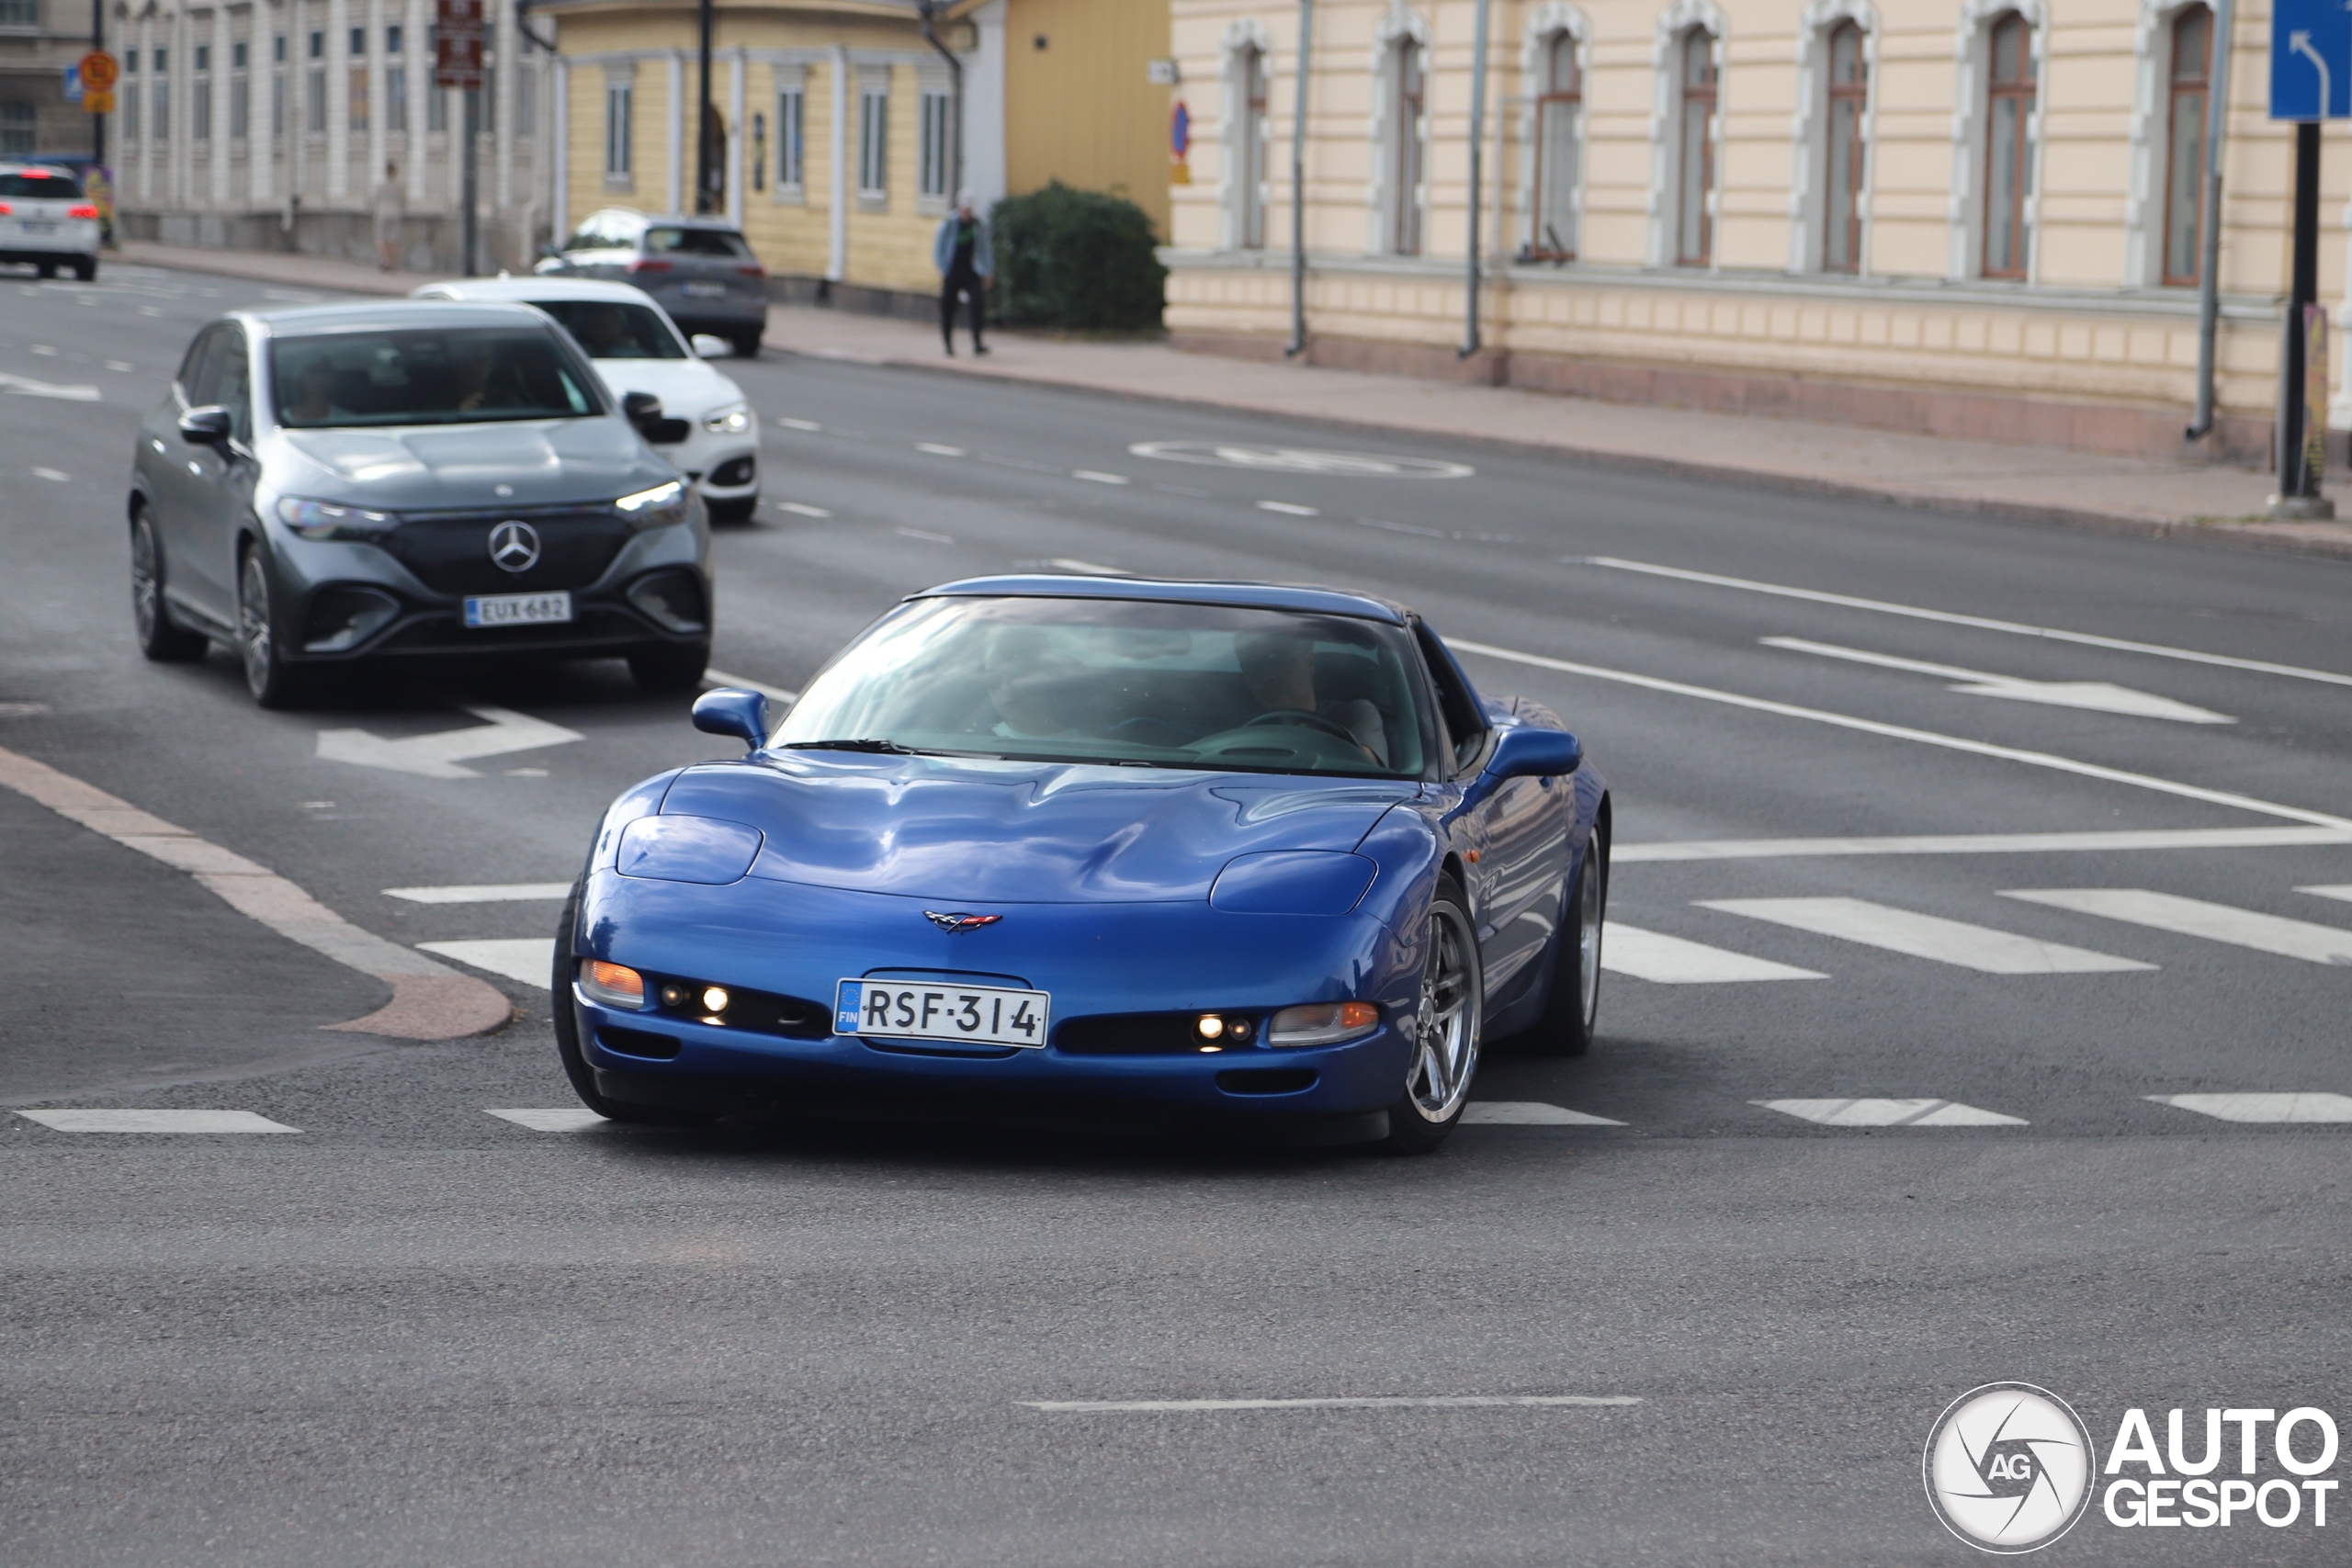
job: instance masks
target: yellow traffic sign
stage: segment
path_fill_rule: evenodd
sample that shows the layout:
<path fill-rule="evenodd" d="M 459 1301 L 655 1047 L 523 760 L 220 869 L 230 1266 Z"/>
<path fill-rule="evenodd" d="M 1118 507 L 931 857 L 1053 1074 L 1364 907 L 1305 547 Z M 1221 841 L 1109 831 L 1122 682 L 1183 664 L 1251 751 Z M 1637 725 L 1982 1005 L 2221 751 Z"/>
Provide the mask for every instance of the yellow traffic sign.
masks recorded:
<path fill-rule="evenodd" d="M 78 67 L 81 79 L 86 92 L 108 93 L 115 85 L 119 74 L 119 66 L 116 57 L 102 51 L 92 51 L 81 58 Z"/>
<path fill-rule="evenodd" d="M 85 90 L 83 107 L 91 114 L 110 114 L 117 111 L 116 95 L 111 91 Z"/>

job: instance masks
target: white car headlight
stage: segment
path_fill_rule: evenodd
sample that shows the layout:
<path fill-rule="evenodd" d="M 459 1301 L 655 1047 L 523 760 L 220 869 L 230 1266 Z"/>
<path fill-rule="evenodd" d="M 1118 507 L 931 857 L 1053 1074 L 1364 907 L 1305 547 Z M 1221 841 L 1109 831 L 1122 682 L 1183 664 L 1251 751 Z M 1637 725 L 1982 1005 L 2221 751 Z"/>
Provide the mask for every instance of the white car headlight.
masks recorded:
<path fill-rule="evenodd" d="M 711 412 L 703 419 L 703 427 L 709 433 L 721 434 L 741 434 L 752 429 L 752 416 L 745 404 L 736 403 Z"/>
<path fill-rule="evenodd" d="M 303 537 L 315 540 L 372 538 L 396 525 L 399 520 L 393 513 L 347 505 L 294 497 L 281 497 L 277 505 L 277 516 Z"/>
<path fill-rule="evenodd" d="M 688 508 L 688 495 L 684 485 L 676 479 L 618 498 L 613 504 L 616 512 L 641 526 L 662 526 L 684 521 Z"/>

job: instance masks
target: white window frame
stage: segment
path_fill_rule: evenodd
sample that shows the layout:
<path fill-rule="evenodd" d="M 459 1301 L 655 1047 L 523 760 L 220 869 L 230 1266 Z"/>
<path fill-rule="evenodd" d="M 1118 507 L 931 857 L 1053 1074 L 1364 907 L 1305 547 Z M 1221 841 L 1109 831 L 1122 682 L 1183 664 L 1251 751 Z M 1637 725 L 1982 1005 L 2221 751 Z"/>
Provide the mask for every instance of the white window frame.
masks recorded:
<path fill-rule="evenodd" d="M 2175 19 L 2198 0 L 2143 0 L 2135 35 L 2135 105 L 2132 129 L 2130 177 L 2126 209 L 2127 287 L 2163 288 L 2166 191 L 2170 175 L 2169 129 Z M 2216 35 L 2211 47 L 2218 62 L 2221 41 Z M 2209 0 L 2203 0 L 2209 12 L 2219 9 Z"/>
<path fill-rule="evenodd" d="M 1431 107 L 1429 100 L 1435 81 L 1430 47 L 1430 32 L 1426 17 L 1400 6 L 1388 10 L 1374 29 L 1370 70 L 1374 89 L 1369 130 L 1372 177 L 1367 186 L 1367 254 L 1381 256 L 1398 254 L 1394 245 L 1405 201 L 1418 206 L 1420 243 L 1415 254 L 1427 254 L 1429 239 Z M 1419 176 L 1411 191 L 1399 190 L 1391 118 L 1399 93 L 1398 68 L 1406 48 L 1418 50 L 1424 98 L 1420 118 Z"/>
<path fill-rule="evenodd" d="M 806 177 L 807 69 L 802 65 L 775 68 L 774 74 L 774 117 L 771 186 L 772 198 L 778 203 L 806 204 Z"/>
<path fill-rule="evenodd" d="M 1537 183 L 1540 176 L 1542 125 L 1537 100 L 1548 90 L 1549 54 L 1554 40 L 1564 34 L 1573 39 L 1580 89 L 1572 131 L 1580 161 L 1570 206 L 1567 240 L 1571 259 L 1580 246 L 1591 152 L 1589 131 L 1591 25 L 1580 9 L 1561 0 L 1545 0 L 1528 19 L 1523 34 L 1521 63 L 1523 104 L 1520 118 L 1519 143 L 1522 151 L 1518 179 L 1518 251 L 1530 260 L 1544 238 L 1537 231 L 1541 199 Z M 1541 258 L 1545 265 L 1568 265 L 1568 261 L 1548 256 Z"/>
<path fill-rule="evenodd" d="M 1724 144 L 1723 132 L 1731 82 L 1725 65 L 1728 43 L 1727 19 L 1713 0 L 1677 0 L 1658 16 L 1652 48 L 1653 101 L 1651 133 L 1651 180 L 1647 198 L 1648 235 L 1646 261 L 1651 267 L 1690 273 L 1719 270 L 1723 254 L 1720 209 Z M 1714 148 L 1716 177 L 1706 199 L 1712 236 L 1706 267 L 1678 265 L 1679 197 L 1682 39 L 1692 28 L 1703 28 L 1712 36 L 1715 73 L 1715 107 L 1709 132 Z"/>
<path fill-rule="evenodd" d="M 918 145 L 916 202 L 918 212 L 943 214 L 947 211 L 952 195 L 954 134 L 952 94 L 945 80 L 933 81 L 918 77 Z"/>
<path fill-rule="evenodd" d="M 1798 111 L 1792 131 L 1793 171 L 1789 200 L 1791 237 L 1788 268 L 1790 273 L 1860 277 L 1871 276 L 1875 155 L 1875 116 L 1881 101 L 1879 48 L 1882 23 L 1871 0 L 1811 0 L 1801 16 L 1797 39 Z M 1852 273 L 1826 267 L 1830 70 L 1829 45 L 1832 35 L 1849 20 L 1860 29 L 1867 89 L 1860 126 L 1863 169 L 1859 202 L 1861 232 L 1860 258 Z"/>
<path fill-rule="evenodd" d="M 2038 212 L 2046 152 L 2045 120 L 2050 94 L 2047 9 L 2042 0 L 1962 0 L 1955 35 L 1956 80 L 1952 132 L 1953 163 L 1947 212 L 1949 235 L 1947 276 L 1951 281 L 1978 281 L 1996 287 L 2017 286 L 2018 280 L 1982 277 L 1987 144 L 1987 92 L 1990 65 L 1989 37 L 1992 24 L 2010 10 L 2022 15 L 2030 29 L 2030 52 L 2035 70 L 2035 107 L 2028 121 L 2032 184 L 2022 206 L 2028 231 L 2025 287 L 2037 283 L 2043 227 Z"/>
<path fill-rule="evenodd" d="M 1250 218 L 1254 208 L 1261 251 L 1272 237 L 1269 163 L 1274 91 L 1273 40 L 1269 28 L 1255 17 L 1241 17 L 1227 25 L 1220 43 L 1220 91 L 1218 202 L 1221 250 L 1247 250 Z M 1254 130 L 1244 123 L 1250 112 L 1248 69 L 1253 51 L 1265 75 L 1268 95 L 1267 116 Z M 1256 168 L 1250 167 L 1254 147 Z"/>
<path fill-rule="evenodd" d="M 633 187 L 634 91 L 634 62 L 627 65 L 605 67 L 605 87 L 603 184 L 605 189 L 628 189 Z"/>
<path fill-rule="evenodd" d="M 869 209 L 887 207 L 889 197 L 889 165 L 888 128 L 890 107 L 889 68 L 861 68 L 855 74 L 856 99 L 855 192 L 859 206 Z"/>

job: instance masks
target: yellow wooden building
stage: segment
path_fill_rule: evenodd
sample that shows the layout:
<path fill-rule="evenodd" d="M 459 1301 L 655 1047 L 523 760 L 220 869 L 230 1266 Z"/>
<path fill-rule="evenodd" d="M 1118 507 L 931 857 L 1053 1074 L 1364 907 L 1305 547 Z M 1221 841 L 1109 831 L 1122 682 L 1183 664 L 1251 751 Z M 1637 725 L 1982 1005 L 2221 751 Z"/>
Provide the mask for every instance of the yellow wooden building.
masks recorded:
<path fill-rule="evenodd" d="M 1170 89 L 1162 84 L 1170 34 L 1167 0 L 969 0 L 938 6 L 933 43 L 924 37 L 915 0 L 720 0 L 715 13 L 711 96 L 719 166 L 711 207 L 740 223 L 785 299 L 817 299 L 852 308 L 915 310 L 937 289 L 931 239 L 956 192 L 955 108 L 960 85 L 962 185 L 985 210 L 997 197 L 1061 183 L 1128 196 L 1168 233 Z M 695 209 L 698 12 L 690 0 L 553 0 L 532 9 L 557 37 L 555 230 L 561 234 L 600 207 L 673 213 Z"/>

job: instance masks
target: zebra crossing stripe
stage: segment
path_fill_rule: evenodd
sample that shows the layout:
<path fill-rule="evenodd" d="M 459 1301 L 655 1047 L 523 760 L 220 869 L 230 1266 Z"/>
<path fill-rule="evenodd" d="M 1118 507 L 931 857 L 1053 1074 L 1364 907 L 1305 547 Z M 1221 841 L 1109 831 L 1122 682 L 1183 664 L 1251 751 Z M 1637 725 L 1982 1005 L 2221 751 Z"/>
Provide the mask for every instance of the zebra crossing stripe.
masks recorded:
<path fill-rule="evenodd" d="M 1753 982 L 1827 977 L 1822 974 L 1613 921 L 1607 924 L 1600 960 L 1603 969 L 1658 984 L 1701 984 Z"/>
<path fill-rule="evenodd" d="M 1755 1100 L 1749 1103 L 1817 1123 L 1835 1126 L 1958 1126 L 2029 1125 L 2024 1119 L 1938 1099 L 1802 1099 Z"/>
<path fill-rule="evenodd" d="M 435 942 L 418 944 L 421 950 L 543 989 L 548 988 L 553 964 L 553 938 L 521 938 Z"/>
<path fill-rule="evenodd" d="M 2003 890 L 2002 897 L 2141 925 L 2319 964 L 2352 965 L 2352 931 L 2144 889 L 2087 888 L 2080 889 Z"/>
<path fill-rule="evenodd" d="M 2229 1122 L 2246 1123 L 2352 1123 L 2352 1096 L 2328 1092 L 2308 1093 L 2256 1093 L 2146 1095 L 2145 1100 Z"/>
<path fill-rule="evenodd" d="M 1475 1101 L 1466 1106 L 1460 1120 L 1463 1125 L 1565 1125 L 1624 1126 L 1623 1122 L 1596 1116 L 1544 1102 L 1499 1101 Z"/>
<path fill-rule="evenodd" d="M 2352 902 L 2352 885 L 2322 885 L 2300 886 L 2295 891 L 2335 900 Z"/>
<path fill-rule="evenodd" d="M 1981 972 L 2010 975 L 2147 971 L 2155 965 L 1846 897 L 1700 901 L 1700 906 Z"/>
<path fill-rule="evenodd" d="M 227 1110 L 124 1109 L 48 1109 L 17 1111 L 17 1114 L 56 1131 L 73 1133 L 191 1134 L 294 1134 L 301 1130 L 248 1111 Z"/>
<path fill-rule="evenodd" d="M 577 1131 L 605 1124 L 606 1118 L 582 1107 L 536 1109 L 526 1108 L 488 1109 L 485 1113 L 520 1126 L 543 1133 L 559 1133 Z"/>

